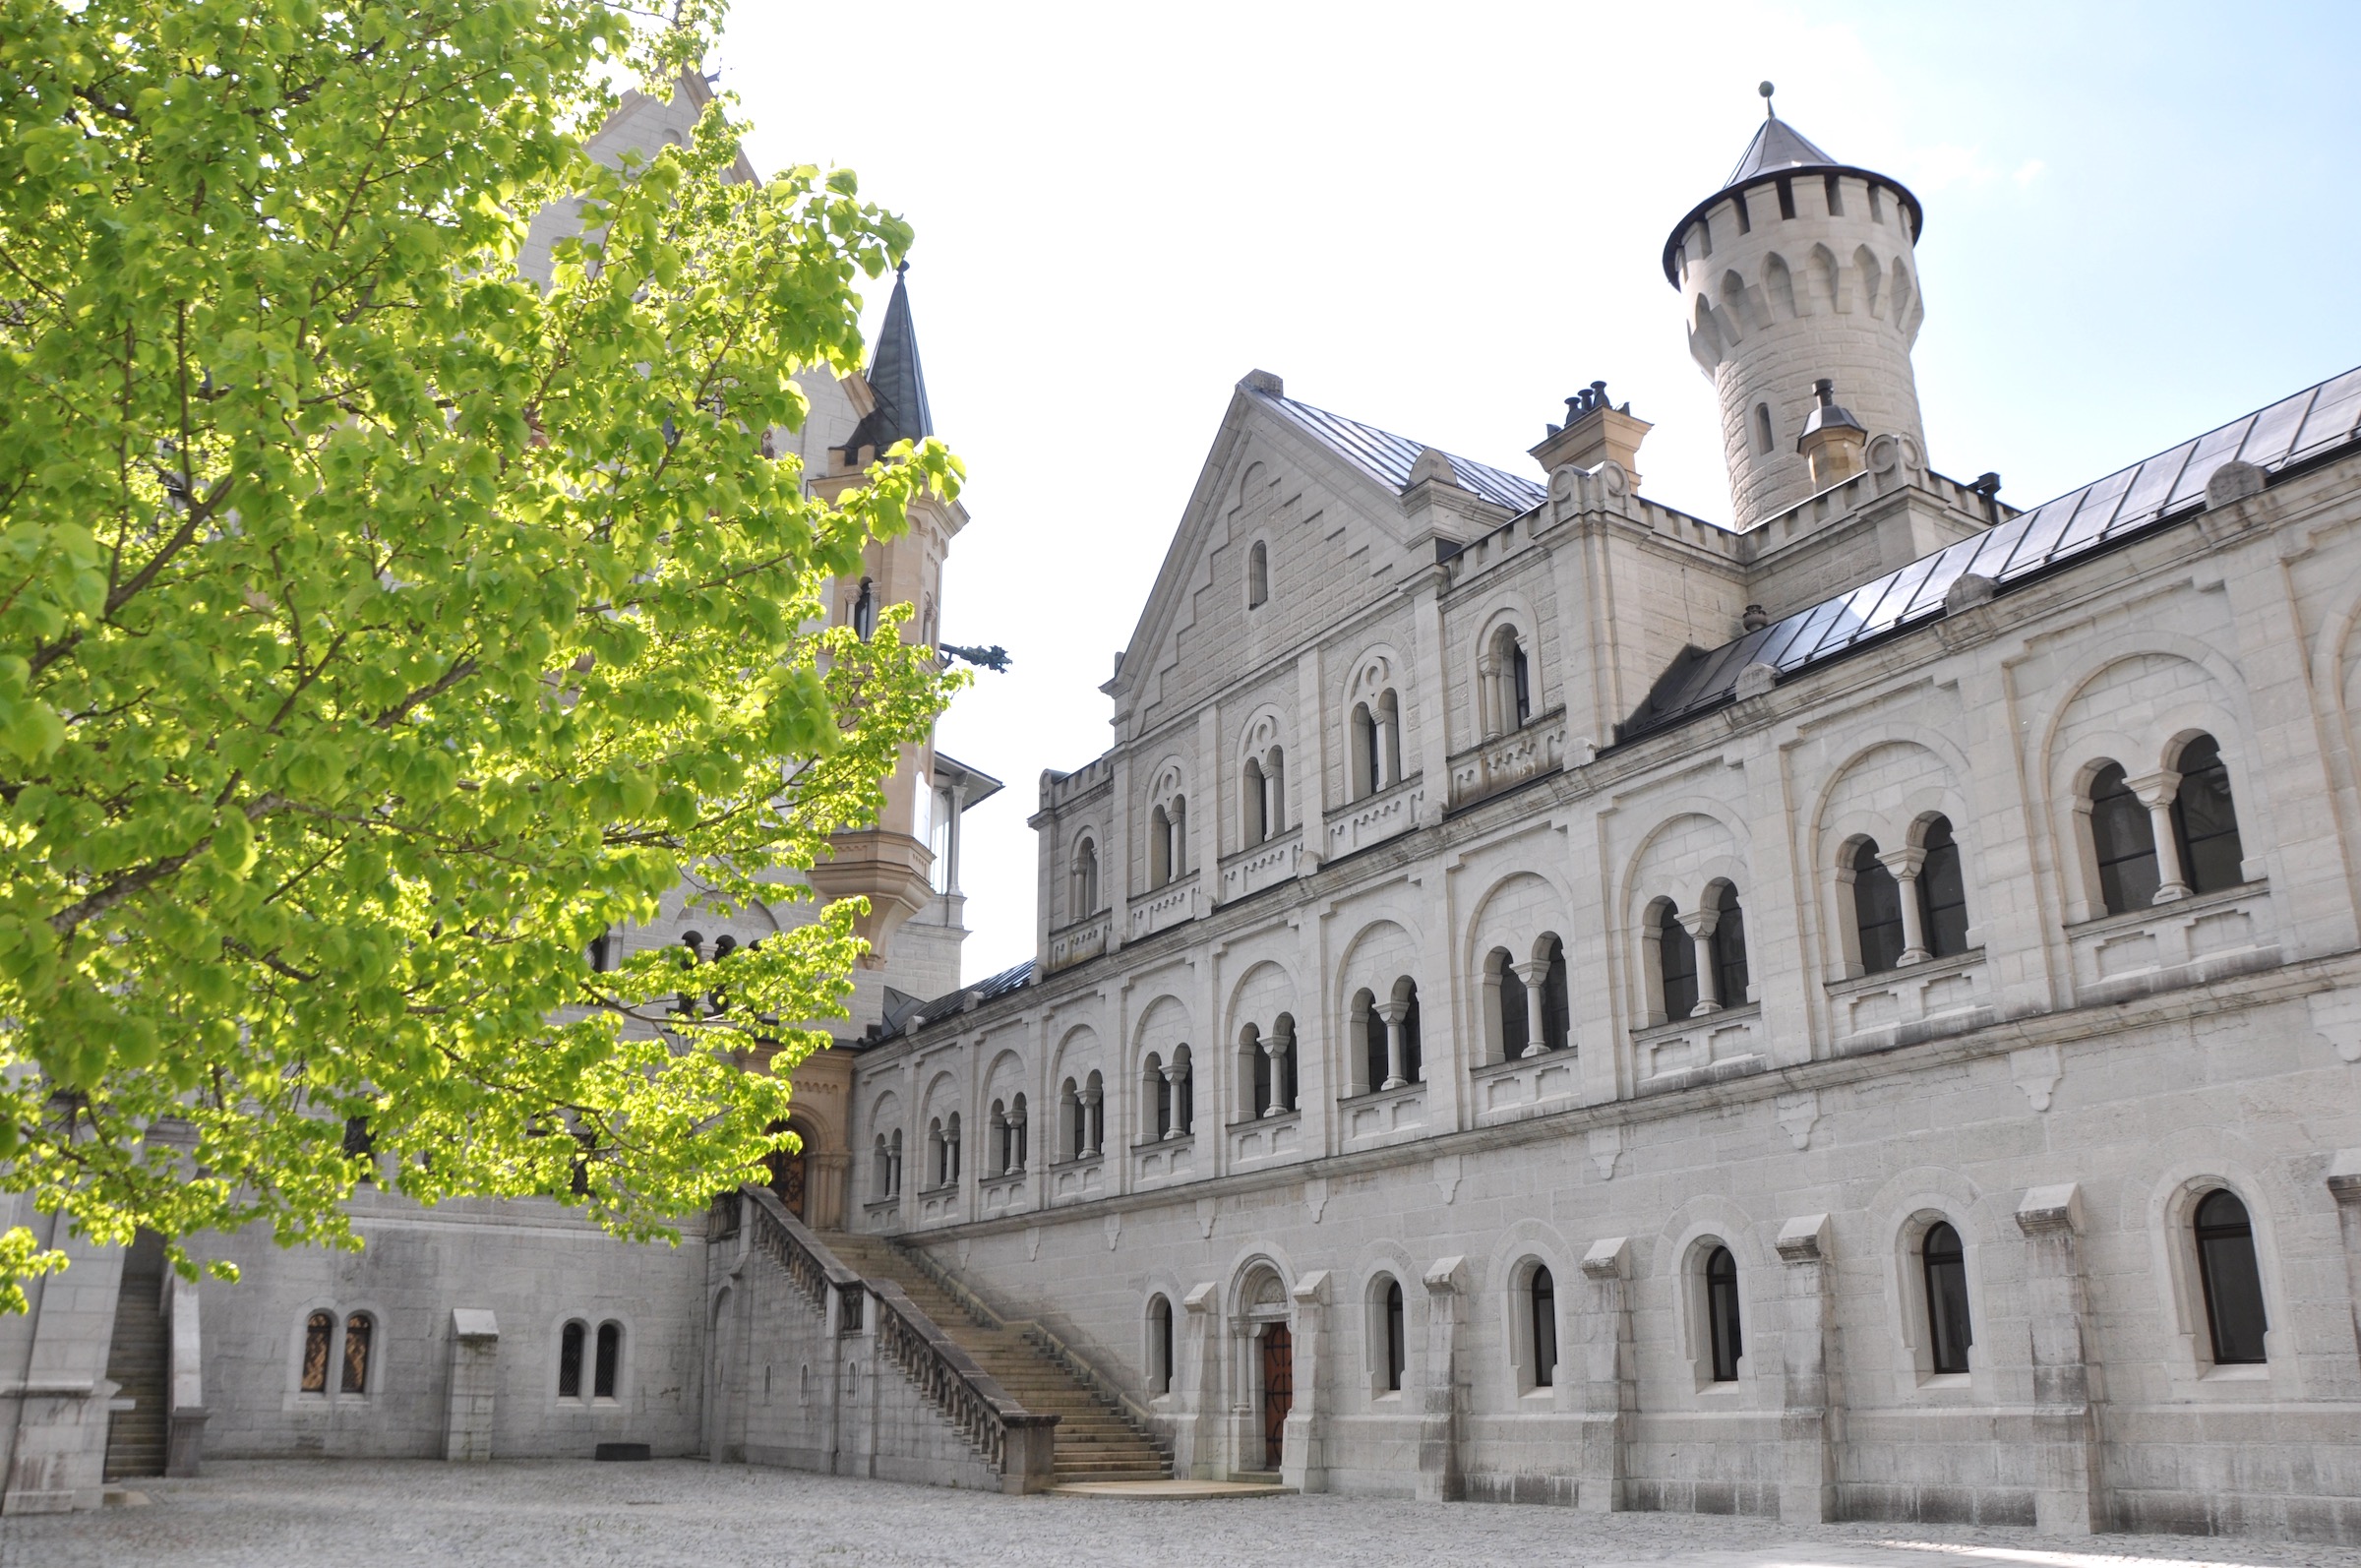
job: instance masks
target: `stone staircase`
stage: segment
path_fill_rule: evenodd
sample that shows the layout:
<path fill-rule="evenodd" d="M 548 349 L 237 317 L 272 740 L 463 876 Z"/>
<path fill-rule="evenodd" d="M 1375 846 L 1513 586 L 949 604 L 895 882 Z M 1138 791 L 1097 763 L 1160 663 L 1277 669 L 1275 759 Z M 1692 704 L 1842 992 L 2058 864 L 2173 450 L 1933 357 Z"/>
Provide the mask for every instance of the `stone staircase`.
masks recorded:
<path fill-rule="evenodd" d="M 1121 1410 L 1014 1326 L 986 1323 L 896 1243 L 882 1237 L 831 1232 L 820 1237 L 839 1262 L 867 1278 L 890 1281 L 1029 1412 L 1059 1415 L 1054 1456 L 1057 1483 L 1171 1478 L 1171 1462 Z"/>
<path fill-rule="evenodd" d="M 115 1399 L 133 1401 L 131 1409 L 113 1411 L 109 1417 L 103 1474 L 105 1480 L 161 1476 L 165 1470 L 169 1434 L 166 1402 L 168 1375 L 167 1322 L 159 1308 L 164 1267 L 160 1241 L 143 1232 L 125 1257 L 105 1375 L 120 1386 Z"/>

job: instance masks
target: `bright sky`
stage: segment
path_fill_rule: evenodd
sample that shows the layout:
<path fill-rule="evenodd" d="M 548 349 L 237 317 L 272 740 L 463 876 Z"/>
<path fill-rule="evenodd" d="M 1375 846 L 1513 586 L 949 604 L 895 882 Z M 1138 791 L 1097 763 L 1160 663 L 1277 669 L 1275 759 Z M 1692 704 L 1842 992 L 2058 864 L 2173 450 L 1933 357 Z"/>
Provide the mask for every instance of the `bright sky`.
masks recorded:
<path fill-rule="evenodd" d="M 1107 748 L 1110 705 L 1096 689 L 1127 640 L 1238 378 L 1257 367 L 1283 375 L 1291 395 L 1518 472 L 1564 397 L 1597 378 L 1656 426 L 1640 457 L 1648 492 L 1686 511 L 1727 516 L 1715 399 L 1684 349 L 1677 299 L 1658 262 L 1669 224 L 1721 183 L 1761 117 L 1756 82 L 1775 80 L 1781 115 L 1837 158 L 1893 175 L 1922 199 L 1928 222 L 1918 256 L 1928 314 L 1914 356 L 1932 462 L 1955 477 L 1998 469 L 2008 501 L 2029 506 L 2361 361 L 2361 7 L 2045 4 L 1907 5 L 1291 4 L 794 6 L 744 0 L 715 64 L 755 127 L 749 151 L 765 172 L 796 160 L 842 164 L 918 228 L 910 284 L 937 429 L 969 463 L 971 524 L 955 543 L 944 590 L 944 640 L 1007 646 L 1013 672 L 981 678 L 939 726 L 940 748 L 1009 784 L 966 818 L 970 979 L 1032 953 L 1039 771 L 1076 769 Z"/>

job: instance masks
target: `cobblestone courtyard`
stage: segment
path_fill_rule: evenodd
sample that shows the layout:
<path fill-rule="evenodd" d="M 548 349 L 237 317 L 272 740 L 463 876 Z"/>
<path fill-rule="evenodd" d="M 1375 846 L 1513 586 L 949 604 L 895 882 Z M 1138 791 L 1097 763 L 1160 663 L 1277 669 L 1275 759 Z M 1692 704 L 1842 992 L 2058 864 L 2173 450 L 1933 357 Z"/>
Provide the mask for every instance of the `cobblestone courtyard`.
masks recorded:
<path fill-rule="evenodd" d="M 1854 1526 L 1792 1528 L 1772 1521 L 1652 1514 L 1593 1516 L 1562 1509 L 1296 1496 L 1176 1502 L 1065 1497 L 1017 1498 L 680 1461 L 636 1465 L 554 1463 L 459 1468 L 431 1462 L 217 1464 L 202 1480 L 140 1482 L 151 1505 L 112 1507 L 102 1513 L 0 1520 L 0 1568 L 364 1568 L 377 1564 L 483 1565 L 487 1568 L 886 1564 L 1192 1565 L 1446 1563 L 1455 1565 L 1639 1564 L 1741 1568 L 2144 1568 L 2148 1564 L 2233 1564 L 2245 1568 L 2361 1568 L 2361 1551 L 2243 1540 L 2116 1536 L 2070 1541 L 2020 1531 Z"/>

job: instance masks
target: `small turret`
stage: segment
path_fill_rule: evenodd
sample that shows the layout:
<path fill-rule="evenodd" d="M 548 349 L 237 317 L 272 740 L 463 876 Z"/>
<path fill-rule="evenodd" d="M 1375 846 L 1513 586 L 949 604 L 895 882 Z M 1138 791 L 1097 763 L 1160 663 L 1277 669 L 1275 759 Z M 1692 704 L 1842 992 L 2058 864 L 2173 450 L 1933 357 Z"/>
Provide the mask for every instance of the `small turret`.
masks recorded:
<path fill-rule="evenodd" d="M 1850 411 L 1835 402 L 1833 379 L 1821 378 L 1813 384 L 1817 404 L 1806 419 L 1795 449 L 1805 457 L 1813 490 L 1819 490 L 1862 472 L 1867 431 Z"/>
<path fill-rule="evenodd" d="M 1817 476 L 1859 471 L 1860 453 L 1843 428 L 1819 418 L 1812 452 L 1805 451 L 1804 432 L 1822 408 L 1815 387 L 1841 377 L 1846 386 L 1850 436 L 1901 435 L 1922 463 L 1925 446 L 1909 352 L 1924 315 L 1913 260 L 1923 212 L 1911 193 L 1886 176 L 1835 160 L 1772 112 L 1765 82 L 1766 117 L 1725 184 L 1674 225 L 1663 254 L 1667 279 L 1683 293 L 1691 353 L 1719 392 L 1735 525 L 1745 529 L 1836 481 Z"/>

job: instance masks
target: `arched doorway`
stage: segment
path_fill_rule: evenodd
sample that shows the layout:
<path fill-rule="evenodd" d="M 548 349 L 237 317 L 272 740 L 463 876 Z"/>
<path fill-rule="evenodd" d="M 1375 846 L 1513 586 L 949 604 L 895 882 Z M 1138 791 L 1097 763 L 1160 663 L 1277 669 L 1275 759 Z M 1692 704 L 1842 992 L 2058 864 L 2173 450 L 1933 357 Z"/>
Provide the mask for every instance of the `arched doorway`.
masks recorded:
<path fill-rule="evenodd" d="M 1263 1469 L 1276 1472 L 1282 1468 L 1286 1419 L 1292 1408 L 1293 1360 L 1294 1355 L 1291 1330 L 1285 1321 L 1268 1323 L 1261 1336 Z"/>
<path fill-rule="evenodd" d="M 815 1219 L 809 1199 L 809 1163 L 815 1140 L 814 1129 L 800 1116 L 791 1116 L 785 1123 L 774 1123 L 770 1130 L 793 1130 L 803 1142 L 795 1152 L 771 1154 L 764 1162 L 770 1173 L 769 1186 L 789 1213 L 808 1224 L 815 1224 Z"/>

